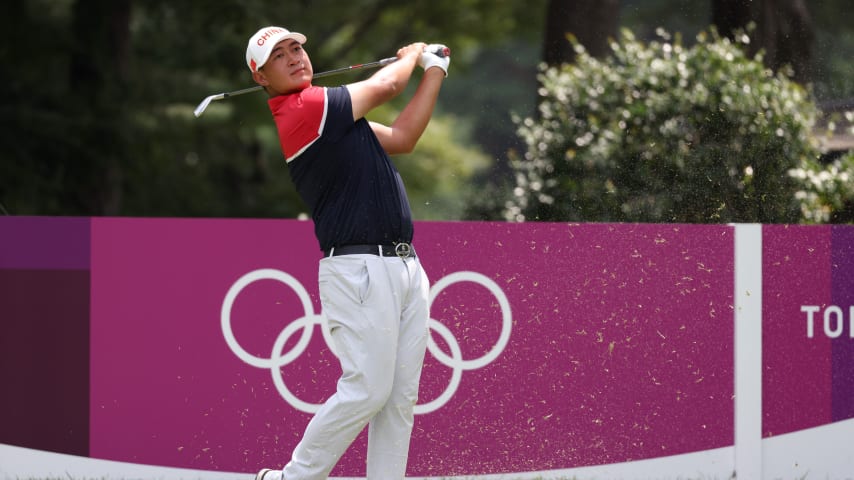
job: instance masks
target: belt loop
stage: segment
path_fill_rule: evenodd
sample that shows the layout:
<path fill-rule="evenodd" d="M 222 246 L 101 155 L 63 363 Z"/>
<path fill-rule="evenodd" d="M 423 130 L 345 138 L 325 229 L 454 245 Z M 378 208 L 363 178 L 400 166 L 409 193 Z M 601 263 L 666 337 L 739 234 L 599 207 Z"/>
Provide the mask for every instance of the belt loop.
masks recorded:
<path fill-rule="evenodd" d="M 335 248 L 333 245 L 329 251 L 329 257 L 333 257 L 334 256 L 334 252 Z"/>
<path fill-rule="evenodd" d="M 382 245 L 377 245 L 378 250 L 378 254 L 381 259 L 384 255 L 383 254 L 383 250 Z"/>

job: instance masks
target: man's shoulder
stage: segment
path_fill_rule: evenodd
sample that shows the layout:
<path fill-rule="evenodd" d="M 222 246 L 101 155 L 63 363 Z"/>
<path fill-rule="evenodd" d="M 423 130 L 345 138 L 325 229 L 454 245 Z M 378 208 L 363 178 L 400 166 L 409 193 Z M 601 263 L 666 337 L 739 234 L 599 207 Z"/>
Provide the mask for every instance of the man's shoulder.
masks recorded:
<path fill-rule="evenodd" d="M 279 132 L 281 147 L 288 163 L 304 151 L 318 139 L 324 129 L 327 107 L 326 88 L 313 86 L 296 93 L 269 98 L 269 105 Z"/>
<path fill-rule="evenodd" d="M 326 88 L 318 86 L 310 86 L 298 92 L 273 97 L 268 100 L 269 105 L 274 114 L 282 109 L 295 109 L 302 108 L 306 105 L 316 104 L 325 102 L 326 96 Z"/>

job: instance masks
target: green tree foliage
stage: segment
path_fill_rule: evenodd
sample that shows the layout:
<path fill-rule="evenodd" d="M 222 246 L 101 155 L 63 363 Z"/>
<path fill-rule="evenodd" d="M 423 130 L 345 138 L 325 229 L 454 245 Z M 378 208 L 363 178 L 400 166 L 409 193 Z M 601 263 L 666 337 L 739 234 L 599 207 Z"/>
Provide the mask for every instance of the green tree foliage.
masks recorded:
<path fill-rule="evenodd" d="M 762 65 L 761 58 L 748 58 L 741 46 L 713 33 L 700 35 L 696 44 L 688 49 L 661 30 L 659 40 L 643 44 L 625 29 L 619 42 L 612 43 L 613 55 L 596 61 L 578 45 L 577 63 L 543 70 L 541 77 L 539 116 L 520 119 L 519 134 L 526 144 L 525 156 L 514 161 L 517 183 L 505 206 L 505 218 L 515 220 L 686 222 L 792 222 L 821 219 L 801 217 L 805 175 L 795 174 L 796 169 L 818 172 L 819 147 L 812 131 L 818 112 L 806 91 L 782 74 L 773 74 Z"/>
<path fill-rule="evenodd" d="M 190 111 L 207 95 L 253 85 L 243 60 L 247 36 L 263 25 L 280 24 L 307 34 L 314 67 L 319 71 L 390 56 L 401 45 L 414 40 L 447 43 L 453 50 L 452 74 L 443 90 L 432 126 L 412 156 L 395 160 L 405 176 L 418 218 L 457 218 L 460 203 L 470 206 L 470 218 L 501 218 L 503 191 L 516 187 L 505 151 L 525 149 L 515 134 L 510 112 L 527 115 L 534 110 L 535 78 L 547 1 L 436 0 L 429 2 L 358 0 L 351 1 L 189 0 L 177 3 L 164 0 L 15 0 L 5 3 L 0 22 L 0 77 L 5 81 L 0 93 L 0 213 L 58 215 L 230 216 L 293 217 L 305 211 L 290 184 L 263 94 L 245 96 L 214 103 L 200 120 L 193 117 Z M 821 99 L 838 99 L 851 93 L 851 27 L 842 11 L 846 0 L 829 0 L 809 7 L 815 13 L 820 69 L 815 91 Z M 709 0 L 622 0 L 620 21 L 647 39 L 657 25 L 692 35 L 709 23 Z M 496 168 L 468 178 L 484 160 L 479 151 L 485 150 Z M 364 72 L 317 81 L 325 85 L 347 82 L 368 74 Z M 393 113 L 401 104 L 392 104 L 384 115 Z"/>
<path fill-rule="evenodd" d="M 811 162 L 801 167 L 792 170 L 791 174 L 802 183 L 802 188 L 796 192 L 796 197 L 800 202 L 803 219 L 807 223 L 853 223 L 854 219 L 851 212 L 854 212 L 854 152 L 850 152 L 840 157 L 831 161 L 826 166 Z"/>
<path fill-rule="evenodd" d="M 263 93 L 216 102 L 197 120 L 191 110 L 207 95 L 254 85 L 244 60 L 247 38 L 260 27 L 275 24 L 305 33 L 315 72 L 392 56 L 400 46 L 413 41 L 448 43 L 453 53 L 450 81 L 459 81 L 466 68 L 468 50 L 532 31 L 540 21 L 542 0 L 527 4 L 484 0 L 384 1 L 375 0 L 274 2 L 266 0 L 172 1 L 30 0 L 9 2 L 0 21 L 0 70 L 6 82 L 0 96 L 0 202 L 10 214 L 67 215 L 294 217 L 306 211 L 291 185 Z M 441 96 L 434 121 L 413 155 L 395 160 L 405 175 L 414 168 L 419 178 L 406 178 L 414 204 L 430 207 L 415 214 L 433 218 L 458 218 L 459 205 L 448 197 L 451 190 L 463 191 L 483 158 L 466 135 L 471 119 L 445 116 Z M 320 79 L 317 84 L 332 85 L 358 80 L 369 72 Z M 400 102 L 390 105 L 389 113 L 401 107 Z"/>

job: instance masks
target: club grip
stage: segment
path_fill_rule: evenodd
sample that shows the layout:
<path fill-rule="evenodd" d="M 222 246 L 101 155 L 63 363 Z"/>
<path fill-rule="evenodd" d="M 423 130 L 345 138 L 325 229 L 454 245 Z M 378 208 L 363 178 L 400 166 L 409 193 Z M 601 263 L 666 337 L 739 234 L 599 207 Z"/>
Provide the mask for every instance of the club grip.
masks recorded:
<path fill-rule="evenodd" d="M 425 51 L 433 54 L 439 57 L 449 57 L 451 53 L 450 48 L 446 46 L 442 45 L 431 45 L 427 47 L 426 46 Z"/>

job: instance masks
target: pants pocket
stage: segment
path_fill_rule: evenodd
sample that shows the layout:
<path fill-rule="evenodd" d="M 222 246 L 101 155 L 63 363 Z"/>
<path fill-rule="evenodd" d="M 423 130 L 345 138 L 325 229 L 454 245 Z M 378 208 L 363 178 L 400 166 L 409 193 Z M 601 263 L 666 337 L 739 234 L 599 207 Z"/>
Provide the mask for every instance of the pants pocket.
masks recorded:
<path fill-rule="evenodd" d="M 367 260 L 352 256 L 324 258 L 320 264 L 318 278 L 321 303 L 325 305 L 340 305 L 344 306 L 356 304 L 361 305 L 366 302 L 370 291 L 371 282 Z"/>

